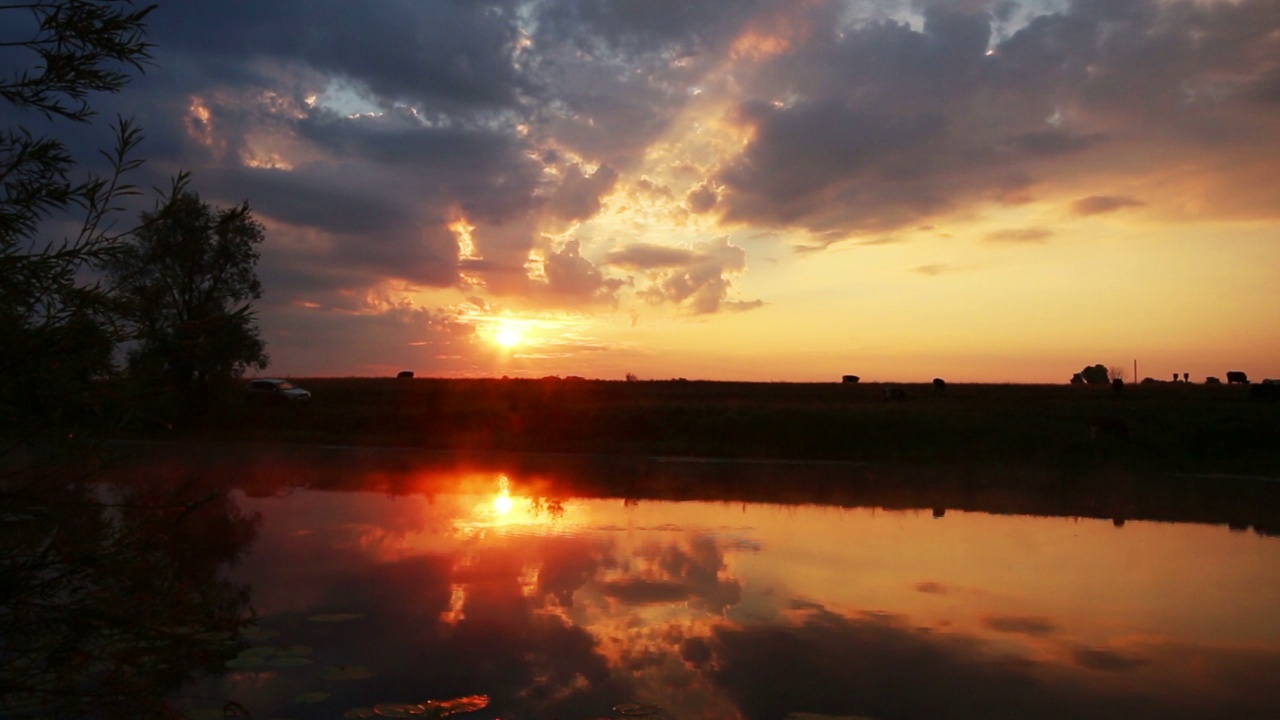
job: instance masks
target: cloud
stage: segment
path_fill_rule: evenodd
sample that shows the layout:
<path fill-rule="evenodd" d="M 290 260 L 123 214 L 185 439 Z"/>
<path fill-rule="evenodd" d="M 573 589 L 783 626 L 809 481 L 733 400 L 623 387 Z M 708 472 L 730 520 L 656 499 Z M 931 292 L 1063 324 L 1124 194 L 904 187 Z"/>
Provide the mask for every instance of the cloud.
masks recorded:
<path fill-rule="evenodd" d="M 706 183 L 702 183 L 691 189 L 686 196 L 686 203 L 692 212 L 701 214 L 710 211 L 715 205 L 718 199 L 718 194 L 714 188 Z"/>
<path fill-rule="evenodd" d="M 550 203 L 551 210 L 559 218 L 572 221 L 589 219 L 600 211 L 601 203 L 599 198 L 612 190 L 618 178 L 618 173 L 607 165 L 601 166 L 588 176 L 583 174 L 580 167 L 575 164 L 568 167 L 560 184 Z"/>
<path fill-rule="evenodd" d="M 1073 659 L 1080 665 L 1089 669 L 1107 672 L 1129 672 L 1149 662 L 1143 658 L 1133 657 L 1107 648 L 1081 647 L 1074 650 L 1072 654 Z"/>
<path fill-rule="evenodd" d="M 1128 207 L 1140 207 L 1146 203 L 1128 196 L 1114 196 L 1094 195 L 1075 200 L 1070 207 L 1071 213 L 1081 217 L 1108 213 Z"/>
<path fill-rule="evenodd" d="M 932 277 L 953 271 L 953 266 L 946 264 L 927 264 L 913 268 L 913 272 Z"/>
<path fill-rule="evenodd" d="M 1057 631 L 1057 627 L 1045 617 L 1007 616 L 986 617 L 983 621 L 987 627 L 1000 632 L 1019 634 L 1041 637 L 1051 635 Z"/>
<path fill-rule="evenodd" d="M 762 306 L 762 301 L 728 302 L 727 298 L 732 287 L 732 277 L 746 270 L 745 251 L 741 248 L 731 244 L 727 238 L 719 238 L 706 243 L 698 243 L 691 249 L 639 244 L 615 250 L 607 256 L 606 262 L 620 267 L 647 272 L 648 285 L 638 291 L 637 295 L 653 304 L 668 302 L 685 307 L 695 314 L 710 314 L 724 309 L 747 310 Z"/>
<path fill-rule="evenodd" d="M 580 255 L 580 241 L 572 240 L 565 243 L 561 250 L 548 255 L 544 264 L 548 291 L 555 296 L 572 298 L 582 303 L 616 303 L 618 289 L 624 285 L 626 281 L 615 278 L 606 278 L 594 264 Z"/>
<path fill-rule="evenodd" d="M 987 242 L 1006 243 L 1043 243 L 1054 234 L 1051 229 L 1039 227 L 1021 228 L 1005 229 L 989 232 L 983 237 Z"/>

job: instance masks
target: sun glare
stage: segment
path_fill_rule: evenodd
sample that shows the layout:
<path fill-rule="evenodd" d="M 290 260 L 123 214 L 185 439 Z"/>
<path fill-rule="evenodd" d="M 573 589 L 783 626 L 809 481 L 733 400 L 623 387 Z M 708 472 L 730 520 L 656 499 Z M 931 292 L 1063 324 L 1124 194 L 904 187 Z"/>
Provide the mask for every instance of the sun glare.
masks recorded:
<path fill-rule="evenodd" d="M 494 510 L 500 516 L 504 516 L 509 515 L 513 507 L 513 501 L 510 495 L 509 486 L 509 480 L 503 475 L 499 480 L 499 492 L 493 501 Z"/>
<path fill-rule="evenodd" d="M 502 347 L 509 348 L 516 346 L 522 341 L 522 335 L 518 330 L 510 326 L 506 326 L 498 329 L 494 336 L 495 342 Z"/>

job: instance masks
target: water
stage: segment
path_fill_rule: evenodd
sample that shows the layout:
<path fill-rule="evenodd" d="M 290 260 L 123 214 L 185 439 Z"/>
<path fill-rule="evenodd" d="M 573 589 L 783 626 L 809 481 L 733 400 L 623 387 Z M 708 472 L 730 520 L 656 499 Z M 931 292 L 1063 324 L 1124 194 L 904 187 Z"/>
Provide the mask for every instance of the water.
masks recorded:
<path fill-rule="evenodd" d="M 1280 539 L 1242 523 L 1174 523 L 1140 519 L 1202 507 L 1228 512 L 1258 503 L 1193 495 L 1185 502 L 1157 491 L 1148 511 L 1140 494 L 1122 497 L 1127 519 L 1045 516 L 925 507 L 889 510 L 897 501 L 864 506 L 646 498 L 630 479 L 626 498 L 597 490 L 574 495 L 543 474 L 440 470 L 422 476 L 396 468 L 303 487 L 308 473 L 275 468 L 241 484 L 230 496 L 245 515 L 261 514 L 258 535 L 229 578 L 249 586 L 257 621 L 224 675 L 187 688 L 185 706 L 199 717 L 220 717 L 228 699 L 258 718 L 321 718 L 404 713 L 416 703 L 487 695 L 475 717 L 593 719 L 639 713 L 668 718 L 1135 718 L 1280 718 Z M 805 484 L 797 468 L 736 470 L 790 489 Z M 733 467 L 715 469 L 720 496 L 734 496 Z M 1007 488 L 977 505 L 1017 507 Z"/>

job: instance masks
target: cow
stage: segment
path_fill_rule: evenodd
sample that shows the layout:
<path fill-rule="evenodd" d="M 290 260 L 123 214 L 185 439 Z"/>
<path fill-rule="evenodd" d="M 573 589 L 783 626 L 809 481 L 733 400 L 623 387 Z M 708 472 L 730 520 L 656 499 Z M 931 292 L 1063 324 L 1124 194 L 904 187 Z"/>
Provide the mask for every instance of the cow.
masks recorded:
<path fill-rule="evenodd" d="M 1245 372 L 1241 371 L 1227 371 L 1227 380 L 1228 384 L 1249 384 L 1249 381 Z"/>
<path fill-rule="evenodd" d="M 414 378 L 414 371 L 404 370 L 406 371 L 401 371 L 397 374 L 396 378 L 402 380 L 410 380 Z"/>
<path fill-rule="evenodd" d="M 908 398 L 906 392 L 901 388 L 889 386 L 882 388 L 883 399 L 887 401 L 904 401 Z"/>
<path fill-rule="evenodd" d="M 946 390 L 946 381 L 940 378 L 933 378 L 932 383 L 935 394 L 940 395 L 944 394 Z"/>
<path fill-rule="evenodd" d="M 857 384 L 861 378 L 856 375 L 843 375 L 842 378 L 842 383 L 847 384 Z"/>

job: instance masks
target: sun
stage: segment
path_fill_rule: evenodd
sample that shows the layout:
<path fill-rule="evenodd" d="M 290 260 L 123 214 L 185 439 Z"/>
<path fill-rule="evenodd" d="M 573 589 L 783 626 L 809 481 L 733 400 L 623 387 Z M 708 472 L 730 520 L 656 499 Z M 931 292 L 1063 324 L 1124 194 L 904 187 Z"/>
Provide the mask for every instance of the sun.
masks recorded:
<path fill-rule="evenodd" d="M 511 348 L 521 343 L 523 338 L 519 330 L 513 327 L 505 326 L 498 329 L 494 336 L 494 341 L 499 345 L 505 348 Z"/>

